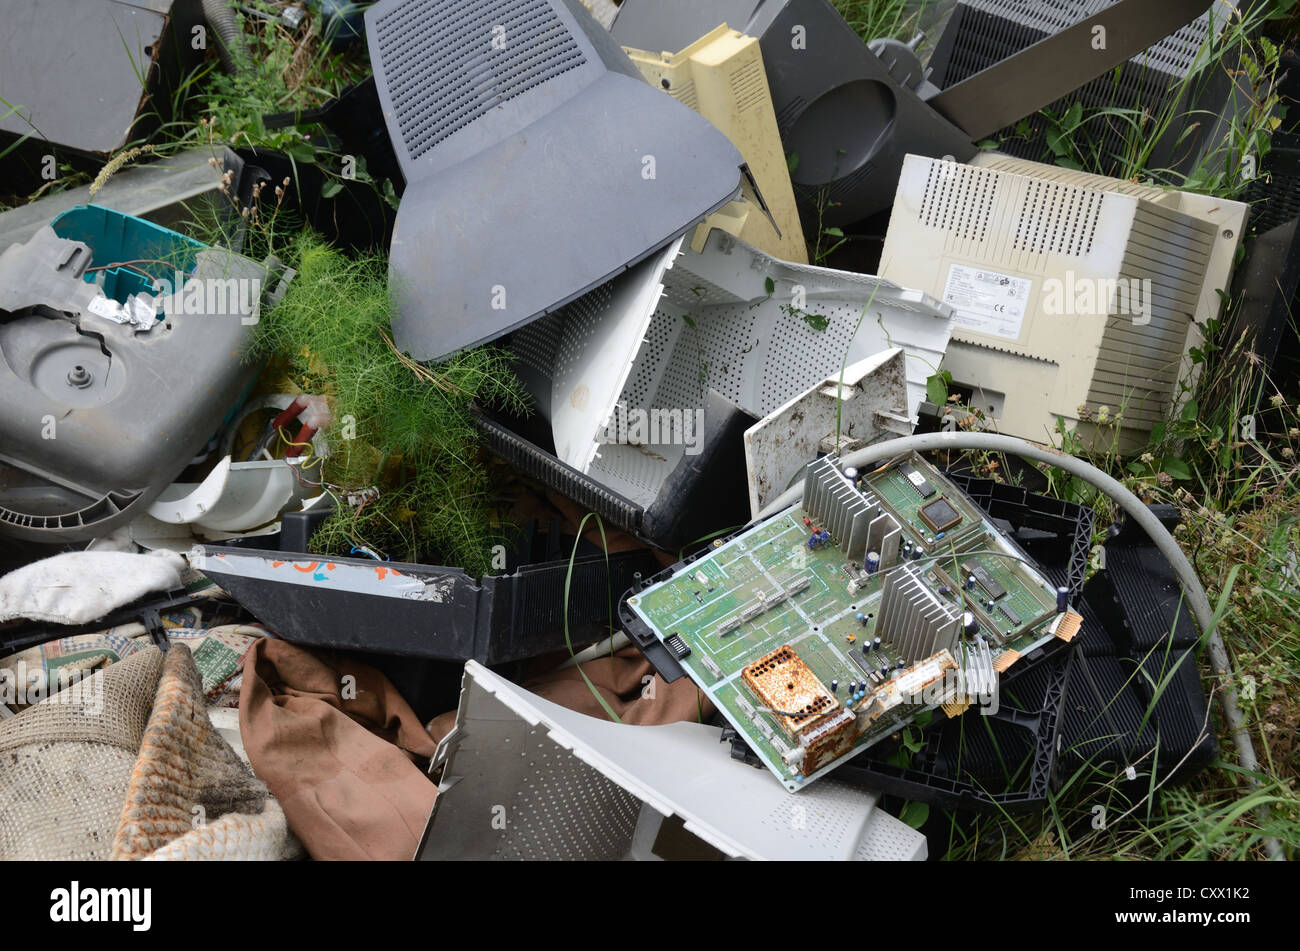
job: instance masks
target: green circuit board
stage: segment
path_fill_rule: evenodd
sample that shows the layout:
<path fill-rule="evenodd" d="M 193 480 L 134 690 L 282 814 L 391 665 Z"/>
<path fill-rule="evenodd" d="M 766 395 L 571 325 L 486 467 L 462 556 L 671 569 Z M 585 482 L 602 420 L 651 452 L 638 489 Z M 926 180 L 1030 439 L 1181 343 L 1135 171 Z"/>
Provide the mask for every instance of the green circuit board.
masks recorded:
<path fill-rule="evenodd" d="M 918 455 L 866 474 L 850 478 L 825 458 L 810 467 L 807 481 L 828 491 L 805 490 L 804 501 L 724 542 L 628 599 L 628 606 L 668 648 L 774 774 L 793 792 L 913 720 L 921 711 L 941 707 L 952 716 L 985 695 L 997 672 L 1057 634 L 1073 637 L 1078 616 L 1058 611 L 1057 591 L 999 530 L 953 485 Z"/>

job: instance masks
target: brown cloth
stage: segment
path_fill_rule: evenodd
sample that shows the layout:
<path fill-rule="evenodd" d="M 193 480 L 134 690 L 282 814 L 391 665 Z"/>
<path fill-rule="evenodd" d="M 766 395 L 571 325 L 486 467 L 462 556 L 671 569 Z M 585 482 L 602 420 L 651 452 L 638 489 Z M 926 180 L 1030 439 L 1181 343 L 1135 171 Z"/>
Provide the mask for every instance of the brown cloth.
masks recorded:
<path fill-rule="evenodd" d="M 580 665 L 596 689 L 624 724 L 655 725 L 683 721 L 707 721 L 716 710 L 710 701 L 688 677 L 682 677 L 670 684 L 665 682 L 636 648 L 628 647 L 610 657 L 600 657 Z M 608 716 L 576 666 L 555 671 L 525 682 L 525 688 L 550 701 L 574 711 L 607 720 Z M 428 725 L 429 733 L 440 741 L 450 732 L 455 722 L 456 710 L 435 717 Z"/>
<path fill-rule="evenodd" d="M 328 660 L 280 640 L 267 639 L 257 642 L 245 657 L 240 705 L 240 736 L 255 773 L 268 785 L 284 809 L 290 827 L 317 860 L 410 860 L 414 855 L 437 791 L 419 763 L 431 757 L 437 747 L 405 700 L 378 670 L 347 660 Z"/>

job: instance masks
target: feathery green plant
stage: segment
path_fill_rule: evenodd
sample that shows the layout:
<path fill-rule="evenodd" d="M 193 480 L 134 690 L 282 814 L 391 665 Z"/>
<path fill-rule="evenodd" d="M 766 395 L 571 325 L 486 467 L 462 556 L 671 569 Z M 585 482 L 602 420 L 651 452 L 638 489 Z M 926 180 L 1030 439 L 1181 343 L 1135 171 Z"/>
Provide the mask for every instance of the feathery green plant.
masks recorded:
<path fill-rule="evenodd" d="M 476 575 L 490 569 L 492 546 L 502 540 L 492 518 L 490 479 L 476 459 L 476 433 L 470 413 L 474 401 L 520 409 L 526 404 L 506 353 L 491 347 L 464 352 L 431 369 L 399 354 L 388 335 L 390 304 L 386 261 L 380 256 L 351 259 L 306 235 L 293 248 L 297 275 L 282 303 L 261 319 L 256 354 L 280 359 L 290 377 L 304 392 L 325 394 L 331 399 L 335 416 L 323 478 L 338 504 L 338 510 L 314 539 L 323 552 L 345 555 L 362 546 L 394 560 L 457 565 Z M 376 498 L 357 498 L 356 493 L 371 486 L 379 490 Z"/>

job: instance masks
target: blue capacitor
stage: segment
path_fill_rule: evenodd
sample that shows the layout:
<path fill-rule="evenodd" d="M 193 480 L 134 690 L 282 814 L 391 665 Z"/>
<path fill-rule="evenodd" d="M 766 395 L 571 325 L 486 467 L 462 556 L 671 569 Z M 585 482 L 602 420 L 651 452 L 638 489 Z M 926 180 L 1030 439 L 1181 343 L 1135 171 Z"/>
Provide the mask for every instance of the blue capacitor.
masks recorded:
<path fill-rule="evenodd" d="M 882 642 L 881 637 L 876 637 L 873 642 L 873 646 L 875 650 L 880 650 Z"/>
<path fill-rule="evenodd" d="M 905 667 L 904 661 L 901 657 L 897 663 L 897 668 L 901 670 Z"/>
<path fill-rule="evenodd" d="M 855 616 L 856 619 L 860 624 L 865 626 L 866 622 L 866 617 L 864 613 L 859 612 Z"/>
<path fill-rule="evenodd" d="M 817 534 L 812 534 L 808 540 L 807 545 L 810 549 L 814 549 L 818 547 L 819 537 Z"/>
<path fill-rule="evenodd" d="M 869 574 L 874 573 L 879 569 L 880 559 L 879 553 L 872 551 L 867 553 L 864 564 L 864 568 Z"/>
<path fill-rule="evenodd" d="M 832 680 L 831 686 L 832 692 L 838 692 L 838 680 Z"/>
<path fill-rule="evenodd" d="M 1068 587 L 1058 587 L 1056 590 L 1057 612 L 1066 612 L 1069 608 L 1069 591 Z"/>
<path fill-rule="evenodd" d="M 831 533 L 827 530 L 822 530 L 819 534 L 819 541 L 824 544 L 829 542 L 831 539 Z"/>
<path fill-rule="evenodd" d="M 975 577 L 973 574 L 968 576 L 965 585 L 966 590 L 973 590 L 977 582 Z"/>

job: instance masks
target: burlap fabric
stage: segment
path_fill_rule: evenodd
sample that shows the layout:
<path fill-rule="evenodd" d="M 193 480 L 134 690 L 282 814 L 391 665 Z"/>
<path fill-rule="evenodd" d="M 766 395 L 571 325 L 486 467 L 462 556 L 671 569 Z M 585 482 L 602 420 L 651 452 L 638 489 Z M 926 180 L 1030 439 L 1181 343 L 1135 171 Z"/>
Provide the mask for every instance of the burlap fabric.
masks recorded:
<path fill-rule="evenodd" d="M 0 859 L 281 858 L 300 854 L 301 848 L 287 830 L 280 807 L 208 722 L 202 681 L 189 650 L 174 644 L 165 656 L 155 647 L 136 653 L 0 723 Z"/>

